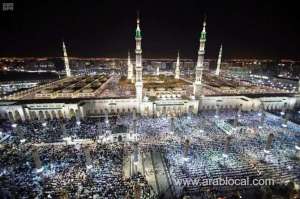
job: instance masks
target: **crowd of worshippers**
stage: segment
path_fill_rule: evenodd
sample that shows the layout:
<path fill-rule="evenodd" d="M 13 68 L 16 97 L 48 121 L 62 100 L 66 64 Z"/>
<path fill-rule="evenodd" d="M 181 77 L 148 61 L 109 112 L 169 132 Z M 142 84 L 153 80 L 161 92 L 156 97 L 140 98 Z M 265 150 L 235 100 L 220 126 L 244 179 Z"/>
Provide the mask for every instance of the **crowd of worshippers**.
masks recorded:
<path fill-rule="evenodd" d="M 202 178 L 211 178 L 222 177 L 241 178 L 245 177 L 258 178 L 268 173 L 279 183 L 290 181 L 300 181 L 300 166 L 294 158 L 296 151 L 295 146 L 300 140 L 300 126 L 292 122 L 286 122 L 282 117 L 267 113 L 262 123 L 261 115 L 257 112 L 238 112 L 238 110 L 224 111 L 206 111 L 197 115 L 189 114 L 172 118 L 168 117 L 136 117 L 136 130 L 139 135 L 139 146 L 147 145 L 148 149 L 158 148 L 164 156 L 172 180 L 184 179 L 193 177 Z M 34 166 L 31 154 L 32 144 L 44 142 L 49 144 L 61 141 L 65 135 L 83 139 L 97 139 L 98 134 L 103 134 L 106 129 L 121 124 L 132 126 L 134 122 L 131 115 L 109 118 L 109 126 L 104 118 L 98 119 L 81 119 L 79 126 L 77 118 L 47 120 L 45 126 L 42 121 L 32 121 L 18 122 L 15 128 L 8 122 L 3 124 L 2 129 L 12 135 L 12 137 L 25 138 L 27 145 L 12 142 L 0 149 L 1 160 L 0 181 L 1 193 L 55 198 L 59 195 L 67 193 L 74 197 L 84 197 L 95 196 L 113 198 L 120 198 L 140 192 L 149 194 L 151 189 L 141 174 L 129 179 L 123 179 L 122 171 L 123 145 L 119 143 L 105 145 L 97 144 L 89 146 L 90 157 L 93 163 L 92 169 L 87 169 L 85 153 L 81 147 L 60 145 L 53 147 L 52 145 L 39 147 L 39 154 L 44 168 L 42 175 L 33 173 Z M 231 125 L 244 130 L 234 131 L 229 134 L 215 125 L 222 120 L 229 124 L 233 120 L 238 120 Z M 200 188 L 195 186 L 184 187 L 178 186 L 178 193 L 188 189 L 192 190 Z M 273 139 L 268 147 L 268 153 L 266 153 L 266 147 L 271 134 Z M 136 178 L 143 182 L 144 186 L 136 185 Z M 221 187 L 219 191 L 224 191 Z"/>
<path fill-rule="evenodd" d="M 18 121 L 13 128 L 14 123 L 6 122 L 2 125 L 3 131 L 9 132 L 10 135 L 14 136 L 19 138 L 19 140 L 24 139 L 28 142 L 33 143 L 46 143 L 61 142 L 63 137 L 71 137 L 75 139 L 96 139 L 99 135 L 103 135 L 106 129 L 116 126 L 117 117 L 110 118 L 109 123 L 109 127 L 105 122 L 104 118 L 91 119 L 91 118 L 82 119 L 78 120 L 74 117 L 70 119 L 55 119 L 40 121 L 41 120 L 25 121 Z"/>
<path fill-rule="evenodd" d="M 0 172 L 0 195 L 7 198 L 59 198 L 66 195 L 70 198 L 133 198 L 136 194 L 140 194 L 141 198 L 149 198 L 154 197 L 150 187 L 144 177 L 139 173 L 129 178 L 124 179 L 122 174 L 123 172 L 122 164 L 123 160 L 123 147 L 118 144 L 102 145 L 98 144 L 96 145 L 82 146 L 52 145 L 39 147 L 38 152 L 43 167 L 43 171 L 39 173 L 35 173 L 35 165 L 31 155 L 33 148 L 32 144 L 21 148 L 11 145 L 0 149 L 1 158 L 0 161 L 1 165 Z M 87 168 L 84 147 L 88 147 L 92 164 L 92 168 Z"/>
<path fill-rule="evenodd" d="M 139 143 L 144 145 L 146 150 L 160 149 L 165 156 L 168 168 L 174 181 L 180 179 L 200 178 L 205 179 L 209 178 L 226 177 L 237 179 L 249 177 L 251 179 L 263 177 L 264 174 L 272 174 L 275 183 L 281 184 L 287 182 L 299 182 L 300 176 L 300 166 L 294 158 L 297 151 L 294 146 L 300 141 L 300 126 L 292 122 L 287 122 L 287 126 L 281 125 L 285 122 L 282 117 L 266 113 L 265 119 L 262 123 L 259 112 L 242 112 L 237 119 L 236 125 L 238 130 L 229 135 L 228 133 L 221 130 L 216 124 L 219 119 L 229 123 L 236 118 L 237 111 L 227 111 L 218 111 L 219 117 L 216 117 L 216 111 L 207 111 L 199 115 L 182 116 L 172 119 L 164 117 L 158 118 L 141 118 L 139 123 L 140 141 Z M 199 186 L 179 187 L 178 194 L 185 190 L 193 191 L 199 191 Z M 269 153 L 264 152 L 271 134 L 274 137 L 269 149 Z M 186 139 L 190 139 L 190 145 L 187 154 L 185 158 L 185 143 Z M 216 192 L 222 192 L 228 188 L 220 187 Z M 229 137 L 230 141 L 228 145 L 228 149 L 225 149 L 226 141 Z M 247 189 L 238 189 L 242 192 L 250 191 Z"/>
<path fill-rule="evenodd" d="M 173 139 L 166 145 L 161 145 L 160 149 L 165 156 L 167 165 L 173 181 L 180 179 L 214 179 L 219 177 L 237 179 L 249 177 L 251 179 L 258 178 L 262 178 L 264 174 L 271 174 L 276 183 L 299 182 L 300 176 L 300 166 L 294 158 L 296 153 L 295 144 L 299 143 L 300 137 L 299 133 L 300 126 L 290 121 L 286 127 L 282 126 L 283 118 L 268 113 L 263 125 L 259 126 L 260 120 L 257 112 L 244 112 L 238 119 L 238 125 L 243 127 L 246 131 L 238 131 L 229 135 L 217 127 L 214 123 L 218 122 L 215 116 L 215 112 L 211 111 L 196 117 L 188 118 L 175 118 L 174 134 L 185 134 L 184 139 Z M 199 186 L 195 186 L 191 184 L 189 186 L 181 184 L 177 188 L 179 194 L 184 190 L 195 191 L 199 191 Z M 236 112 L 222 111 L 219 114 L 223 120 L 228 121 L 234 118 Z M 271 133 L 274 139 L 270 146 L 269 153 L 265 153 L 268 138 Z M 223 192 L 225 187 L 213 187 L 218 192 Z M 231 139 L 227 147 L 226 142 L 229 137 Z M 246 190 L 239 188 L 239 191 L 248 192 Z M 189 145 L 185 145 L 187 138 Z"/>

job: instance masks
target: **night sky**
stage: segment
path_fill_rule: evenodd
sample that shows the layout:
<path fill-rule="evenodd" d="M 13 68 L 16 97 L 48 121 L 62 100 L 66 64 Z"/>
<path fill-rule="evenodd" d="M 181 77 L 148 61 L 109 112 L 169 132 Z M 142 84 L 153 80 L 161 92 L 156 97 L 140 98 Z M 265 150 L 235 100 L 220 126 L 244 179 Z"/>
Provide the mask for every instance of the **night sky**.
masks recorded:
<path fill-rule="evenodd" d="M 299 21 L 300 17 L 299 7 L 291 1 L 252 1 L 244 0 L 234 1 L 194 0 L 166 1 L 162 0 L 158 1 L 151 0 L 145 1 L 112 0 L 78 1 L 56 1 L 4 0 L 8 2 L 14 2 L 14 11 L 2 11 L 1 4 L 0 57 L 13 56 L 24 57 L 29 56 L 38 57 L 62 55 L 61 42 L 64 38 L 70 56 L 83 57 L 126 57 L 129 48 L 133 53 L 135 47 L 134 34 L 136 23 L 136 11 L 140 10 L 141 21 L 143 57 L 150 58 L 175 58 L 178 49 L 184 58 L 196 59 L 200 33 L 202 29 L 203 15 L 207 14 L 207 49 L 206 58 L 216 58 L 220 44 L 223 43 L 224 58 L 272 58 L 276 59 L 287 58 L 299 59 L 300 35 Z"/>

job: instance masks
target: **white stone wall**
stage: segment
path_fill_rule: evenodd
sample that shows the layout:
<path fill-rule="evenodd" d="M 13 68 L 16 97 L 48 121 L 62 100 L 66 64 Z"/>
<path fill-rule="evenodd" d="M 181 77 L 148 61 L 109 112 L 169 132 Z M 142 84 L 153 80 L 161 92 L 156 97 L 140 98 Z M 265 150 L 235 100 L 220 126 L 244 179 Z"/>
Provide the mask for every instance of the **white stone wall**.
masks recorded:
<path fill-rule="evenodd" d="M 234 109 L 241 105 L 242 103 L 242 110 L 246 111 L 252 109 L 253 104 L 258 103 L 253 100 L 249 98 L 242 96 L 218 96 L 216 97 L 204 97 L 201 102 L 200 105 L 200 110 L 212 110 L 216 109 L 216 105 L 218 104 L 220 109 Z"/>
<path fill-rule="evenodd" d="M 1 104 L 0 107 L 0 116 L 1 118 L 5 118 L 13 121 L 18 119 L 20 120 L 24 120 L 25 118 L 25 117 L 22 105 L 17 105 L 13 103 L 9 104 Z"/>
<path fill-rule="evenodd" d="M 133 99 L 112 99 L 94 100 L 90 100 L 84 101 L 83 110 L 85 116 L 96 116 L 102 114 L 104 114 L 106 110 L 110 113 L 124 113 L 133 112 L 134 109 L 137 109 L 137 101 L 134 97 Z"/>
<path fill-rule="evenodd" d="M 77 111 L 80 111 L 76 102 L 76 104 L 54 103 L 37 103 L 33 104 L 29 104 L 17 105 L 14 104 L 0 105 L 0 112 L 1 118 L 7 118 L 12 121 L 18 120 L 33 119 L 51 119 L 60 117 L 67 118 L 71 118 L 71 117 L 76 115 Z"/>
<path fill-rule="evenodd" d="M 0 102 L 0 118 L 7 118 L 13 121 L 16 120 L 51 118 L 51 119 L 60 117 L 69 118 L 73 116 L 83 117 L 104 115 L 105 111 L 107 111 L 111 114 L 126 113 L 130 113 L 134 110 L 138 111 L 138 102 L 136 98 L 129 99 L 110 99 L 88 100 L 84 100 L 77 103 L 40 103 L 24 104 L 22 105 L 15 102 Z M 166 99 L 158 100 L 153 102 L 149 101 L 145 101 L 141 103 L 141 115 L 156 116 L 164 114 L 180 114 L 189 112 L 196 113 L 203 110 L 215 110 L 218 103 L 220 109 L 235 109 L 242 104 L 242 110 L 245 111 L 258 110 L 261 103 L 263 103 L 265 110 L 281 110 L 285 105 L 289 109 L 293 109 L 300 101 L 300 96 L 290 97 L 265 97 L 252 99 L 244 96 L 217 96 L 215 97 L 205 97 L 200 100 L 201 101 L 189 99 L 184 100 L 176 99 Z"/>
<path fill-rule="evenodd" d="M 264 97 L 262 98 L 261 99 L 262 102 L 264 106 L 265 111 L 266 110 L 281 110 L 285 105 L 286 103 L 287 109 L 292 109 L 294 108 L 296 104 L 297 98 L 293 97 Z"/>
<path fill-rule="evenodd" d="M 265 110 L 281 110 L 286 102 L 288 108 L 290 109 L 294 108 L 294 107 L 296 103 L 296 98 L 294 97 L 270 97 L 254 98 L 250 98 L 243 96 L 219 96 L 217 97 L 204 97 L 200 105 L 200 110 L 212 110 L 216 109 L 216 105 L 219 104 L 220 109 L 228 109 L 237 108 L 241 103 L 242 105 L 242 110 L 245 111 L 250 111 L 252 110 L 257 111 L 259 108 L 261 103 L 263 103 Z"/>

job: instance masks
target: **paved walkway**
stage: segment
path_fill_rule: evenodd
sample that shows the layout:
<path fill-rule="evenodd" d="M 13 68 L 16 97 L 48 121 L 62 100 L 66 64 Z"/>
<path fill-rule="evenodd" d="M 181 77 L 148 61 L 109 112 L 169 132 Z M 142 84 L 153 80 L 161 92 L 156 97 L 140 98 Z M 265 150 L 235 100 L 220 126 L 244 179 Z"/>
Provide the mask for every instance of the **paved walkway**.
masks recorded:
<path fill-rule="evenodd" d="M 170 185 L 168 179 L 168 174 L 166 173 L 166 169 L 163 164 L 162 156 L 161 156 L 160 152 L 156 151 L 154 152 L 152 152 L 153 162 L 154 167 L 157 180 L 159 188 L 159 192 L 161 196 L 162 194 L 162 198 L 172 198 L 172 193 L 170 187 Z"/>

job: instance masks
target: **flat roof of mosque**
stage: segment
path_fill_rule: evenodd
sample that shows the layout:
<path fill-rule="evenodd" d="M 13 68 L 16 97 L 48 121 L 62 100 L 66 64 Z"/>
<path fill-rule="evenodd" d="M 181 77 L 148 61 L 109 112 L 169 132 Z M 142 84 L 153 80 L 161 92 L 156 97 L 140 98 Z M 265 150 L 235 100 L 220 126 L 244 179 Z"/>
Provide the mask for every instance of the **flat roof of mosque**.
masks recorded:
<path fill-rule="evenodd" d="M 144 87 L 149 89 L 152 88 L 156 89 L 161 88 L 184 88 L 185 86 L 189 86 L 193 84 L 189 82 L 182 79 L 175 79 L 173 75 L 158 75 L 160 76 L 154 75 L 145 75 L 143 78 Z"/>
<path fill-rule="evenodd" d="M 7 105 L 5 103 L 14 103 L 17 101 L 20 103 L 76 103 L 83 100 L 104 99 L 124 99 L 135 98 L 135 84 L 127 79 L 125 76 L 110 76 L 101 74 L 103 75 L 81 76 L 77 76 L 65 78 L 37 87 L 23 91 L 18 92 L 13 95 L 2 100 L 0 105 Z M 273 88 L 245 83 L 227 79 L 204 73 L 203 78 L 203 92 L 205 96 L 247 96 L 251 98 L 274 96 L 290 96 L 293 94 Z M 159 91 L 161 90 L 184 91 L 190 88 L 193 84 L 193 79 L 175 79 L 173 75 L 168 75 L 162 74 L 160 75 L 144 75 L 143 78 L 144 87 L 145 91 Z M 187 93 L 187 95 L 192 95 L 192 93 Z"/>
<path fill-rule="evenodd" d="M 97 99 L 120 98 L 129 98 L 135 96 L 135 90 L 134 85 L 128 82 L 123 78 L 105 75 L 95 75 L 91 76 L 76 76 L 64 78 L 44 85 L 26 90 L 29 92 L 18 92 L 11 96 L 5 99 L 8 100 L 14 100 L 21 101 L 32 100 L 30 101 L 37 100 L 46 101 L 48 100 L 52 102 L 61 100 L 65 102 L 70 99 Z"/>
<path fill-rule="evenodd" d="M 253 96 L 251 97 L 260 96 L 258 97 L 266 96 L 270 96 L 274 95 L 279 96 L 279 95 L 283 96 L 290 95 L 290 93 L 284 90 L 280 89 L 273 88 L 262 85 L 256 85 L 245 82 L 234 80 L 229 80 L 222 77 L 215 76 L 210 74 L 205 74 L 203 75 L 204 87 L 205 87 L 204 91 L 204 95 L 209 96 L 229 96 L 236 95 Z"/>

